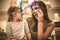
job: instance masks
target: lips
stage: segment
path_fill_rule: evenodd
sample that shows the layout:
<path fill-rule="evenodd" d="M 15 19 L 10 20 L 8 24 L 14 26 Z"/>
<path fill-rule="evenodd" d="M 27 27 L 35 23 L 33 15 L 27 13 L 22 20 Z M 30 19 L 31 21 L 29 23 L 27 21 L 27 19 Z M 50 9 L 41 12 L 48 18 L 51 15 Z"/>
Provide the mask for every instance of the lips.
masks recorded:
<path fill-rule="evenodd" d="M 38 17 L 38 14 L 35 14 L 36 17 Z"/>

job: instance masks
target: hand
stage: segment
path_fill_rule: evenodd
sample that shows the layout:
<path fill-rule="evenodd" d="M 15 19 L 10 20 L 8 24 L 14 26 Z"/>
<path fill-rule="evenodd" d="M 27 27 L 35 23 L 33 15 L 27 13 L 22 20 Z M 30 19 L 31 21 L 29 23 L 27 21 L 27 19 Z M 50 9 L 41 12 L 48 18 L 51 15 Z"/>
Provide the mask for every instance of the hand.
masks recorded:
<path fill-rule="evenodd" d="M 43 21 L 43 14 L 42 10 L 38 10 L 37 15 L 38 13 L 38 21 Z"/>

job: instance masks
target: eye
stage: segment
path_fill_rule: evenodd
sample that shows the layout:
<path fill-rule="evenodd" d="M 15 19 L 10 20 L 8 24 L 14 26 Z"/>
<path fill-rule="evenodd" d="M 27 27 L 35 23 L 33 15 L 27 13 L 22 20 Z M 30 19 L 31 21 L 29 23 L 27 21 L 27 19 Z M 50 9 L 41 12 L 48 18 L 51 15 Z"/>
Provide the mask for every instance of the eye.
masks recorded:
<path fill-rule="evenodd" d="M 34 8 L 37 9 L 39 8 Z"/>

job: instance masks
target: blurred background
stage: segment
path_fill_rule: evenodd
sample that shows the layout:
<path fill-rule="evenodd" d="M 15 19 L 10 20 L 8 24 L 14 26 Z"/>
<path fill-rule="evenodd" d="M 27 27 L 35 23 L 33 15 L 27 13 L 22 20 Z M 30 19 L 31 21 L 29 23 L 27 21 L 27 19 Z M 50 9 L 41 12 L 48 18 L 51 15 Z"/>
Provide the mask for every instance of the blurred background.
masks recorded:
<path fill-rule="evenodd" d="M 58 23 L 55 24 L 57 25 L 54 29 L 52 33 L 53 37 L 52 35 L 49 39 L 54 40 L 60 40 L 60 0 L 0 0 L 0 27 L 5 30 L 3 31 L 6 32 L 5 29 L 8 17 L 7 15 L 7 11 L 10 6 L 17 6 L 22 8 L 22 13 L 24 14 L 23 17 L 25 19 L 32 16 L 31 13 L 31 8 L 26 8 L 26 9 L 24 8 L 32 2 L 35 1 L 42 1 L 46 4 L 48 12 L 48 15 L 50 19 L 51 20 Z M 57 35 L 57 36 L 56 37 L 56 35 Z M 58 37 L 58 35 L 59 35 L 59 36 Z"/>

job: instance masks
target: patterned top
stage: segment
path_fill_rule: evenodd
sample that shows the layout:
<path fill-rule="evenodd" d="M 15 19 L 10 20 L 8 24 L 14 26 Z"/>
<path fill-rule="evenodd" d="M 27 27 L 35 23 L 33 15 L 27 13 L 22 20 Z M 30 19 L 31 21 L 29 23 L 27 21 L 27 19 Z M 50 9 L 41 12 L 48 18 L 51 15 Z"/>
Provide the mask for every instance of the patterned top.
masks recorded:
<path fill-rule="evenodd" d="M 35 25 L 34 20 L 32 17 L 28 17 L 30 18 L 27 18 L 28 26 L 29 24 L 30 31 L 32 35 L 32 37 L 36 37 L 35 38 L 37 37 L 37 32 L 32 29 L 36 28 L 33 26 Z M 43 24 L 43 28 L 44 30 L 43 31 L 45 32 L 47 28 L 51 26 L 51 27 L 55 27 L 55 23 L 53 22 L 49 22 L 47 20 L 45 24 Z M 34 29 L 37 30 L 37 29 L 38 28 Z"/>

